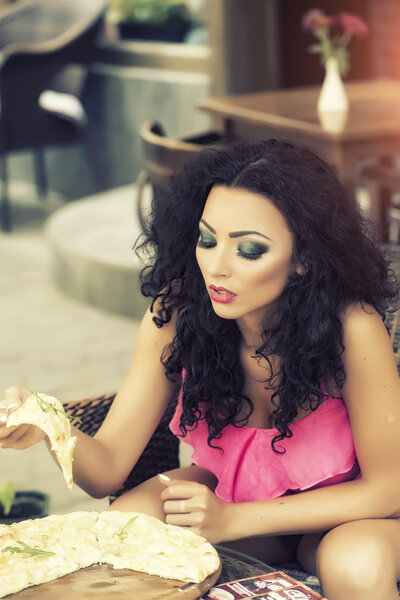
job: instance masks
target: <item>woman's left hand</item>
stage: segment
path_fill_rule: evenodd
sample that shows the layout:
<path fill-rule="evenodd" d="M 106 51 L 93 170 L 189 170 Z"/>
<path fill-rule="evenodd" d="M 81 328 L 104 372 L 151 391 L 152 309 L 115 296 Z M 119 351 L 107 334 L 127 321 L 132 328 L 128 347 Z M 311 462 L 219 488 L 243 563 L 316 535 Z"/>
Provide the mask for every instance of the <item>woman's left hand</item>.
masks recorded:
<path fill-rule="evenodd" d="M 166 523 L 190 528 L 194 532 L 206 538 L 213 543 L 219 543 L 227 539 L 227 529 L 229 504 L 219 499 L 206 485 L 195 482 L 175 479 L 168 481 L 160 478 L 165 488 L 160 495 L 163 502 Z"/>

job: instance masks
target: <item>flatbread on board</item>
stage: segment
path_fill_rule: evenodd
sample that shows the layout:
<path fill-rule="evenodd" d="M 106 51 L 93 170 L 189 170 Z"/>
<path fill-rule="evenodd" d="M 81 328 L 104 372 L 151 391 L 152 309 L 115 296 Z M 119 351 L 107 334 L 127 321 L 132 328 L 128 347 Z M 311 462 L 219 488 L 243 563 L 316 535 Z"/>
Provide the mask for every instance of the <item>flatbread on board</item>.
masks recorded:
<path fill-rule="evenodd" d="M 198 583 L 217 571 L 220 565 L 218 553 L 207 540 L 187 529 L 166 524 L 152 517 L 136 512 L 124 513 L 118 511 L 90 512 L 81 511 L 63 515 L 53 515 L 43 518 L 24 521 L 10 525 L 0 525 L 0 598 L 33 585 L 45 583 L 94 564 L 105 563 L 117 569 L 130 569 L 170 579 Z"/>

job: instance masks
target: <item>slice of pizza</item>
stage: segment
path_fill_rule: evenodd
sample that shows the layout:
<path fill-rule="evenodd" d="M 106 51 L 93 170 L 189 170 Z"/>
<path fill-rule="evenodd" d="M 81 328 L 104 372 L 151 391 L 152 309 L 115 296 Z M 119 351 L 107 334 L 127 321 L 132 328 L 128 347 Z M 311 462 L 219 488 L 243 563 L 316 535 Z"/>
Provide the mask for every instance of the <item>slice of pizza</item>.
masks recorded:
<path fill-rule="evenodd" d="M 129 569 L 180 581 L 201 582 L 208 576 L 218 570 L 220 563 L 218 553 L 207 540 L 187 529 L 166 524 L 155 518 L 139 513 L 124 513 L 116 511 L 107 511 L 100 514 L 95 526 L 101 554 L 101 560 L 119 569 Z"/>
<path fill-rule="evenodd" d="M 39 539 L 29 534 L 30 521 L 25 521 L 26 526 L 17 529 L 14 524 L 10 526 L 1 526 L 0 531 L 0 597 L 19 591 L 33 585 L 47 582 L 79 569 L 80 565 L 67 560 L 63 554 L 49 548 L 49 542 L 43 534 Z M 4 527 L 9 527 L 5 531 Z"/>
<path fill-rule="evenodd" d="M 72 467 L 73 453 L 77 438 L 71 434 L 71 426 L 69 417 L 65 412 L 62 403 L 57 399 L 42 393 L 33 392 L 22 405 L 9 415 L 6 426 L 14 426 L 22 424 L 30 424 L 38 427 L 45 432 L 49 439 L 51 444 L 51 448 L 54 452 L 60 465 L 67 484 L 68 488 L 72 488 L 73 484 Z"/>
<path fill-rule="evenodd" d="M 27 573 L 23 567 L 21 569 L 21 559 L 8 553 L 0 551 L 0 598 L 22 590 L 29 586 Z"/>
<path fill-rule="evenodd" d="M 43 550 L 53 552 L 79 568 L 83 568 L 91 565 L 100 562 L 100 553 L 94 528 L 98 515 L 98 511 L 77 511 L 63 515 L 52 515 L 38 519 L 26 520 L 12 525 L 14 531 L 18 538 L 29 545 L 37 545 Z"/>

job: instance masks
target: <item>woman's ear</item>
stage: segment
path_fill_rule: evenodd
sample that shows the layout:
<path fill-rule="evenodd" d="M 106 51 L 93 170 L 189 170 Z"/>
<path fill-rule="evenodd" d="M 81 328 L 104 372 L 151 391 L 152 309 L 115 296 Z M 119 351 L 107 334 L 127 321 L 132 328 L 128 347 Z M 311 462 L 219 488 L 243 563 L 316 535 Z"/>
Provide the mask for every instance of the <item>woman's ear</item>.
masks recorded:
<path fill-rule="evenodd" d="M 295 269 L 296 274 L 300 275 L 298 276 L 303 276 L 306 272 L 307 271 L 307 267 L 305 261 L 299 262 L 301 261 L 297 262 Z"/>

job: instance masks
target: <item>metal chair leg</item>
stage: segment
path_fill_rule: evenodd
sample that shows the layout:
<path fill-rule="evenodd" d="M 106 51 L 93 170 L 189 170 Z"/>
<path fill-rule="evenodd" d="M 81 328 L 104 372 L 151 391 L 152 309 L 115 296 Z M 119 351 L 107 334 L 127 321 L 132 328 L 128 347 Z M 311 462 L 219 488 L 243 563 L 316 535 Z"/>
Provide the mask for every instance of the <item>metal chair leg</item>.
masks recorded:
<path fill-rule="evenodd" d="M 103 170 L 99 161 L 93 144 L 90 138 L 85 132 L 81 132 L 80 136 L 83 147 L 85 151 L 87 160 L 92 172 L 94 180 L 100 192 L 107 187 L 106 181 Z"/>
<path fill-rule="evenodd" d="M 7 172 L 6 157 L 3 153 L 0 156 L 0 176 L 2 181 L 1 186 L 0 213 L 0 223 L 2 231 L 7 232 L 11 231 L 11 209 L 8 196 L 8 183 Z"/>
<path fill-rule="evenodd" d="M 37 148 L 33 151 L 34 167 L 36 183 L 39 195 L 43 197 L 47 195 L 48 189 L 46 173 L 45 169 L 44 152 L 42 148 Z"/>

